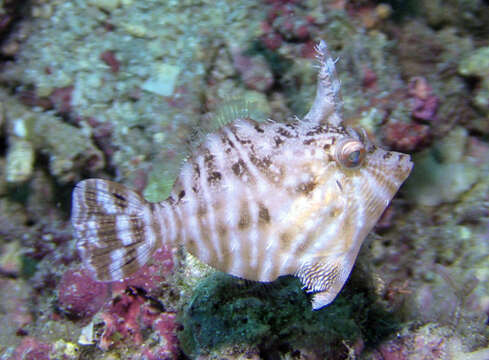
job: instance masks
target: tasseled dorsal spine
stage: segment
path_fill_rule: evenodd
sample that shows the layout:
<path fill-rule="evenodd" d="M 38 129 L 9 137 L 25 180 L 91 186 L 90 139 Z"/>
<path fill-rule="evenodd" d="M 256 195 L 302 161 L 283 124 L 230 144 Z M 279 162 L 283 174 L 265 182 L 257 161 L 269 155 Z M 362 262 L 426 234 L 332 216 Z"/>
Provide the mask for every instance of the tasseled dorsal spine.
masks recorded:
<path fill-rule="evenodd" d="M 342 125 L 341 108 L 342 103 L 340 89 L 340 82 L 337 77 L 335 67 L 335 62 L 330 55 L 324 40 L 320 40 L 319 44 L 315 48 L 317 53 L 316 56 L 319 62 L 318 83 L 315 99 L 310 110 L 305 116 L 303 120 L 309 122 L 320 124 L 329 124 L 335 126 Z"/>

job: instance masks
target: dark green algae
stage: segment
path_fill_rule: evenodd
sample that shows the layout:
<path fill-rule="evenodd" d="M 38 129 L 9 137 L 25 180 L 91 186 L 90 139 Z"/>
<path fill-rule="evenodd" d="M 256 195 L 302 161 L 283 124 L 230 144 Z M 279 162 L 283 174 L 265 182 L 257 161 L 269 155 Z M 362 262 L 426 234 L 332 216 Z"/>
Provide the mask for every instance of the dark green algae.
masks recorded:
<path fill-rule="evenodd" d="M 271 283 L 261 283 L 239 279 L 221 272 L 215 272 L 199 283 L 190 302 L 178 319 L 184 327 L 179 333 L 180 345 L 185 354 L 192 357 L 235 344 L 248 344 L 259 349 L 264 354 L 282 353 L 296 349 L 307 348 L 319 356 L 345 355 L 347 349 L 345 344 L 351 344 L 360 338 L 369 346 L 375 345 L 400 328 L 399 320 L 381 304 L 373 293 L 361 270 L 354 270 L 352 277 L 346 286 L 332 304 L 319 310 L 313 310 L 311 306 L 311 294 L 307 294 L 302 288 L 299 280 L 291 276 L 284 276 Z"/>

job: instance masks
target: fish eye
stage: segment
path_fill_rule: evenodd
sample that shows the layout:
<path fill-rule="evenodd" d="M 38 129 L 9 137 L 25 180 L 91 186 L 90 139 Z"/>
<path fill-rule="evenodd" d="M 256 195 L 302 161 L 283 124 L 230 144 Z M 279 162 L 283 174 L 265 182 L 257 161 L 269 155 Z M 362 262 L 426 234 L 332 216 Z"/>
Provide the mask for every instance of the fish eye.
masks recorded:
<path fill-rule="evenodd" d="M 351 152 L 348 156 L 348 162 L 355 165 L 359 163 L 360 159 L 360 150 L 358 150 Z"/>
<path fill-rule="evenodd" d="M 343 166 L 347 168 L 355 168 L 362 164 L 366 154 L 365 148 L 362 142 L 356 139 L 349 138 L 339 142 L 337 146 L 335 153 L 336 160 Z"/>

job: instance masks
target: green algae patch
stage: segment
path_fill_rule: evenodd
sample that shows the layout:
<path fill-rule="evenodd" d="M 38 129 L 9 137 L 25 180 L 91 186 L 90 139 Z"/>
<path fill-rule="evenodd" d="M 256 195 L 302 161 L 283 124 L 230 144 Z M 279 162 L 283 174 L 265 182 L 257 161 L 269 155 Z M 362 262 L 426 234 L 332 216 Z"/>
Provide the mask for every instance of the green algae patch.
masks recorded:
<path fill-rule="evenodd" d="M 396 329 L 399 325 L 390 314 L 373 301 L 373 297 L 362 291 L 350 294 L 348 290 L 340 295 L 332 304 L 318 311 L 311 310 L 310 296 L 303 291 L 299 279 L 290 276 L 282 277 L 272 283 L 265 284 L 238 279 L 220 272 L 216 272 L 205 279 L 198 285 L 188 306 L 183 313 L 180 320 L 184 329 L 178 334 L 182 349 L 189 356 L 208 353 L 226 346 L 249 344 L 270 354 L 279 350 L 299 348 L 306 349 L 323 356 L 345 348 L 343 342 L 352 342 L 361 338 L 368 344 L 377 342 Z"/>
<path fill-rule="evenodd" d="M 36 260 L 30 257 L 23 255 L 20 257 L 21 265 L 21 274 L 22 278 L 27 279 L 31 278 L 36 272 L 37 270 L 39 261 Z"/>
<path fill-rule="evenodd" d="M 475 96 L 473 100 L 474 105 L 489 115 L 489 47 L 481 47 L 470 54 L 463 59 L 462 60 L 459 65 L 458 70 L 461 75 L 469 77 L 476 77 L 481 79 L 480 84 L 475 92 Z"/>

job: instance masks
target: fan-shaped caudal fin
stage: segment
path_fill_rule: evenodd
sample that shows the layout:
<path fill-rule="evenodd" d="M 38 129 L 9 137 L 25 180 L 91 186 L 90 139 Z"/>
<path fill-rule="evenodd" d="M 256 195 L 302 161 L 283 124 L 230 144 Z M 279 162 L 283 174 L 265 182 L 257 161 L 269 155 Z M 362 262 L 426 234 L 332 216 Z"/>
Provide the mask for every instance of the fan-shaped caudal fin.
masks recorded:
<path fill-rule="evenodd" d="M 296 273 L 303 284 L 307 292 L 314 292 L 312 304 L 313 309 L 317 310 L 331 303 L 336 297 L 344 285 L 350 273 L 353 263 L 346 260 L 348 256 L 341 256 L 332 260 L 332 257 L 316 258 L 303 264 Z"/>
<path fill-rule="evenodd" d="M 80 252 L 84 265 L 93 272 L 98 280 L 107 281 L 119 280 L 130 275 L 146 263 L 161 241 L 157 235 L 152 205 L 135 192 L 119 184 L 101 179 L 89 179 L 78 183 L 73 191 L 72 204 L 72 223 L 77 241 L 77 247 Z"/>
<path fill-rule="evenodd" d="M 332 58 L 325 43 L 322 39 L 316 46 L 316 57 L 319 62 L 319 69 L 316 96 L 313 104 L 310 110 L 305 116 L 303 120 L 309 122 L 320 124 L 328 123 L 335 126 L 340 125 L 342 121 L 341 112 L 342 102 L 340 88 L 340 82 L 337 77 L 335 67 L 335 62 Z"/>

